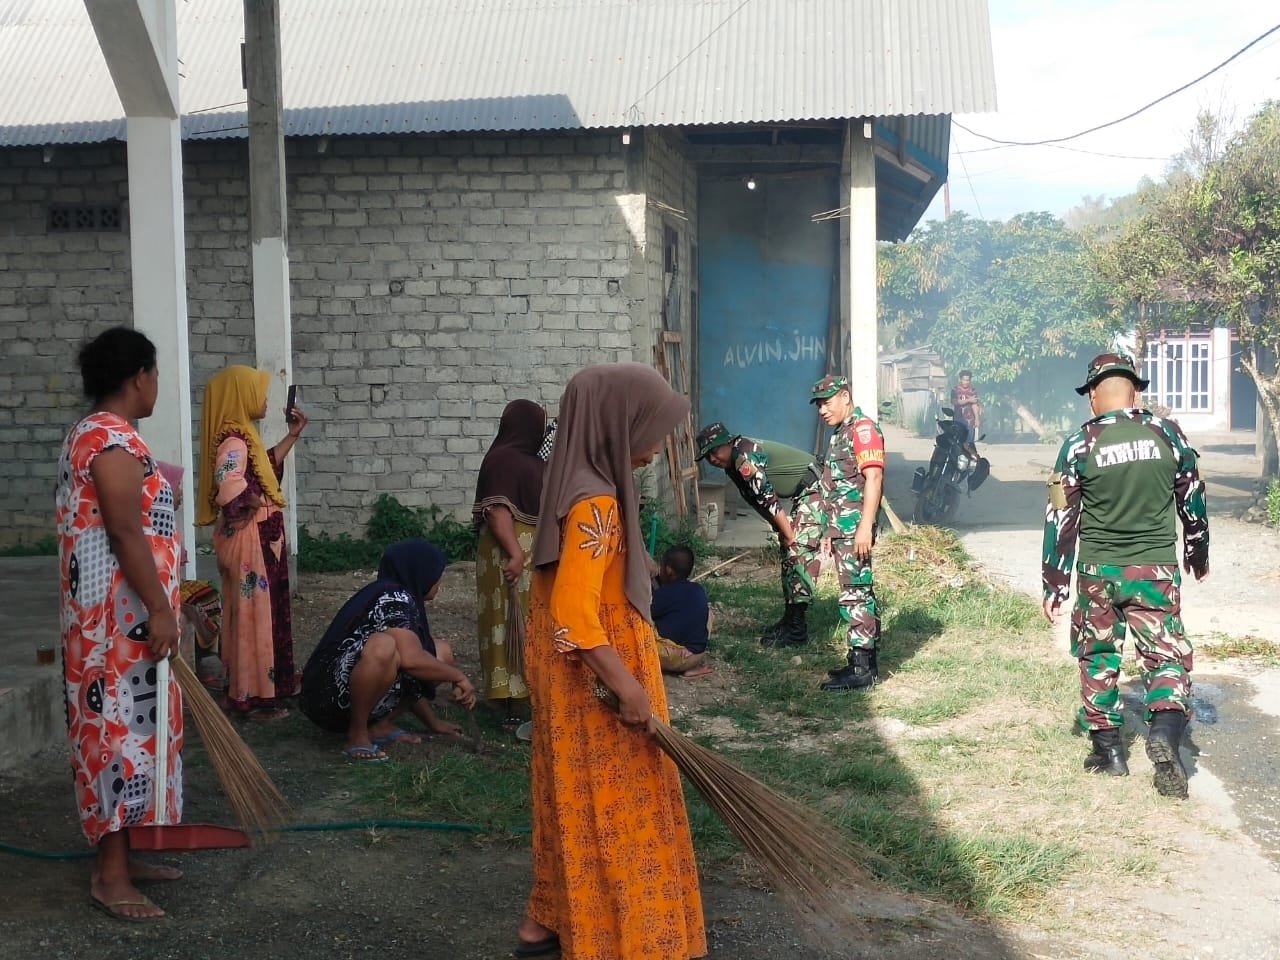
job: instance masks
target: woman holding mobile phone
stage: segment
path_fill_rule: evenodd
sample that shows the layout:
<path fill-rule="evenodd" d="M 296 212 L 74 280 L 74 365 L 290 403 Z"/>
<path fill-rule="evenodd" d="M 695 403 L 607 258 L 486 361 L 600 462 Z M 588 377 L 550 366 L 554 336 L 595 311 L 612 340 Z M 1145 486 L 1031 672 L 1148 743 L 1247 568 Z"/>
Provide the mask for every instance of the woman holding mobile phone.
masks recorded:
<path fill-rule="evenodd" d="M 298 693 L 299 682 L 293 654 L 288 558 L 283 510 L 285 500 L 280 485 L 285 459 L 309 421 L 295 402 L 287 408 L 288 432 L 273 448 L 265 448 L 254 422 L 266 416 L 270 374 L 244 366 L 229 366 L 208 382 L 203 403 L 197 525 L 215 524 L 213 540 L 221 576 L 224 614 L 221 651 L 227 667 L 229 701 L 233 710 L 256 719 L 277 719 L 289 715 L 281 701 Z"/>

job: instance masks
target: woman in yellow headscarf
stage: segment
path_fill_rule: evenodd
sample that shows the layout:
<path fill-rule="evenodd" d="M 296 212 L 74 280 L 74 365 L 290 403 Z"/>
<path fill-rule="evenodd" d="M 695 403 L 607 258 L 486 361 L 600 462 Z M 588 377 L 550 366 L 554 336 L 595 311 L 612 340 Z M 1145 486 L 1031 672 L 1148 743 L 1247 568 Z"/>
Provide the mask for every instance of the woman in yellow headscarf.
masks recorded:
<path fill-rule="evenodd" d="M 197 525 L 215 524 L 213 540 L 221 576 L 224 614 L 221 647 L 227 668 L 229 700 L 234 709 L 260 720 L 288 716 L 280 700 L 298 693 L 299 683 L 293 655 L 288 559 L 283 510 L 285 500 L 280 487 L 284 460 L 309 420 L 296 406 L 288 415 L 288 434 L 272 448 L 265 449 L 254 422 L 266 416 L 270 374 L 245 366 L 229 366 L 208 382 L 203 403 Z"/>

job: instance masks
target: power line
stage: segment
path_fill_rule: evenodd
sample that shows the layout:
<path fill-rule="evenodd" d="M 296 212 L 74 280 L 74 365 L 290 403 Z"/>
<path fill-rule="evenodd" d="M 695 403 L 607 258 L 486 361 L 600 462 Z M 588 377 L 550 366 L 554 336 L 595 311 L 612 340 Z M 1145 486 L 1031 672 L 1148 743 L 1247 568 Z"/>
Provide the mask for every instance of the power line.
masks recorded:
<path fill-rule="evenodd" d="M 1018 141 L 1004 140 L 979 133 L 952 119 L 952 124 L 981 139 L 1004 146 L 1019 146 L 1023 147 L 1053 145 L 1079 138 L 1091 133 L 1114 126 L 1131 119 L 1193 86 L 1225 67 L 1270 35 L 1280 31 L 1280 24 L 1278 24 L 1256 37 L 1225 60 L 1199 76 L 1137 109 L 1121 117 L 1070 135 L 1034 141 Z"/>
<path fill-rule="evenodd" d="M 634 102 L 625 109 L 624 114 L 636 110 L 635 122 L 639 123 L 641 116 L 637 109 L 639 103 L 661 84 L 740 12 L 753 0 L 743 0 L 724 19 L 699 41 L 648 88 L 636 98 Z"/>
<path fill-rule="evenodd" d="M 980 218 L 985 220 L 985 216 L 982 211 L 981 206 L 965 163 L 963 155 L 959 155 L 960 160 L 963 173 L 967 182 Z"/>
<path fill-rule="evenodd" d="M 1154 156 L 1122 154 L 1090 150 L 1053 143 L 1040 144 L 1050 148 L 1088 155 L 1114 159 L 1122 159 L 1148 161 L 1166 161 L 1171 159 L 1167 156 Z M 1009 149 L 1012 144 L 983 147 L 965 151 L 956 151 L 957 156 L 964 154 L 976 154 L 999 150 Z"/>

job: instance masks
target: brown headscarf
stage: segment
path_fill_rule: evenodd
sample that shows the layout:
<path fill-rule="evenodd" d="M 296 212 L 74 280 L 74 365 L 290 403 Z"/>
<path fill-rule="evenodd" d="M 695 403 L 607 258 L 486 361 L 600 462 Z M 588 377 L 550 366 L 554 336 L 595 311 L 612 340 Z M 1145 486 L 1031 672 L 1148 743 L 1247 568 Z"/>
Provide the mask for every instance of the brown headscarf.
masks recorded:
<path fill-rule="evenodd" d="M 561 546 L 561 523 L 575 503 L 598 495 L 616 496 L 622 513 L 626 548 L 625 593 L 639 614 L 650 621 L 651 586 L 640 527 L 638 501 L 632 474 L 632 455 L 653 449 L 691 409 L 687 399 L 675 393 L 656 370 L 640 363 L 615 363 L 587 367 L 570 379 L 560 403 L 556 443 L 547 469 L 532 556 L 533 564 L 539 568 L 558 562 Z"/>
<path fill-rule="evenodd" d="M 547 413 L 538 403 L 519 398 L 507 404 L 502 414 L 497 434 L 480 467 L 472 516 L 477 528 L 483 520 L 485 508 L 500 505 L 507 507 L 518 522 L 536 524 L 540 502 L 545 464 L 538 454 L 545 431 Z"/>

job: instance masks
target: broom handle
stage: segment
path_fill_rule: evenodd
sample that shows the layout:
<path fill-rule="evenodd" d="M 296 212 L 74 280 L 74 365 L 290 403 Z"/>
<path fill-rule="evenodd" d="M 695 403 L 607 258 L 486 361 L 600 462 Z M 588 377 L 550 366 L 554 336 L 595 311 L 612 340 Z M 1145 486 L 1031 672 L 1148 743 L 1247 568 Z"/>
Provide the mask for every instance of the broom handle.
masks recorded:
<path fill-rule="evenodd" d="M 748 550 L 720 563 L 708 570 L 696 576 L 690 578 L 692 582 L 698 582 L 712 575 L 721 569 L 734 563 L 750 554 L 753 550 Z"/>
<path fill-rule="evenodd" d="M 156 772 L 153 782 L 155 812 L 155 824 L 162 826 L 167 824 L 167 788 L 169 737 L 169 692 L 170 664 L 167 656 L 156 663 L 157 700 L 156 705 Z"/>

